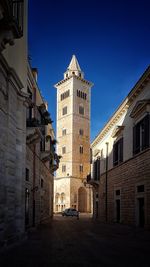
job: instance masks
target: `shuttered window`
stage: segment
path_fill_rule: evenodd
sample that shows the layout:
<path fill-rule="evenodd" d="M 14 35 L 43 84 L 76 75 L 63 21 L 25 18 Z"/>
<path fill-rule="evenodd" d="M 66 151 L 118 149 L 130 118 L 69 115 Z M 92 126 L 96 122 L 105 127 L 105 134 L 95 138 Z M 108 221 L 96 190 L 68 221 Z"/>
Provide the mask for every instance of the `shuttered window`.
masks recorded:
<path fill-rule="evenodd" d="M 95 181 L 99 181 L 100 179 L 100 158 L 96 159 L 93 163 L 93 178 Z"/>
<path fill-rule="evenodd" d="M 113 149 L 113 165 L 115 166 L 122 162 L 123 162 L 123 138 L 120 139 L 114 144 Z"/>
<path fill-rule="evenodd" d="M 133 127 L 133 154 L 136 154 L 142 151 L 150 146 L 150 116 L 148 113 L 144 118 Z"/>

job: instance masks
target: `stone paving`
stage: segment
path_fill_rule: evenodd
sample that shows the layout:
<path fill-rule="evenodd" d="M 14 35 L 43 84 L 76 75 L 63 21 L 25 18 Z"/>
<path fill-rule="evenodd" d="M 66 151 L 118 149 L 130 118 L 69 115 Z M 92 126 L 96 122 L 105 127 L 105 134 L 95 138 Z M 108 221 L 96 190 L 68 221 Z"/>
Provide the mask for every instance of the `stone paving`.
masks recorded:
<path fill-rule="evenodd" d="M 103 267 L 107 266 L 124 267 L 150 267 L 150 231 L 146 231 L 142 229 L 114 224 L 102 224 L 97 221 L 93 221 L 88 215 L 86 216 L 81 214 L 80 219 L 72 218 L 65 218 L 60 215 L 55 215 L 53 220 L 49 223 L 42 225 L 37 229 L 29 233 L 27 240 L 8 249 L 0 255 L 0 267 L 10 266 L 21 267 L 45 267 L 62 266 L 69 267 L 67 266 L 75 267 L 82 266 L 91 267 L 95 266 Z"/>

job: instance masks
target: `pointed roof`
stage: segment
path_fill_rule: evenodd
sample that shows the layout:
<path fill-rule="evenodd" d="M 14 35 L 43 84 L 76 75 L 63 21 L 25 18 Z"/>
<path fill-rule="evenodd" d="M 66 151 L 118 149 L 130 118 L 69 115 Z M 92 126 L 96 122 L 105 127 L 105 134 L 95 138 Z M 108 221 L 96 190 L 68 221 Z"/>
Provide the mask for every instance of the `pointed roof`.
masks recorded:
<path fill-rule="evenodd" d="M 68 70 L 75 71 L 81 71 L 81 69 L 77 60 L 76 56 L 74 55 L 73 55 L 70 63 L 68 67 Z"/>

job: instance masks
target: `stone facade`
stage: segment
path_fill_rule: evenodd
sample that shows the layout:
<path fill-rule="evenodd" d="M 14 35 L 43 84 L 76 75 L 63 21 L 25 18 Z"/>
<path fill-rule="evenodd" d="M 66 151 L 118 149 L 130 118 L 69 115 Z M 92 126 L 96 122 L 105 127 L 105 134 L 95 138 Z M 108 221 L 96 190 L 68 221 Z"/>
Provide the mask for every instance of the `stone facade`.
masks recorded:
<path fill-rule="evenodd" d="M 10 1 L 1 1 L 0 6 L 0 21 L 1 25 L 0 38 L 0 247 L 8 244 L 20 238 L 24 235 L 24 214 L 25 210 L 24 205 L 25 170 L 26 138 L 26 109 L 24 105 L 25 98 L 27 74 L 26 65 L 27 53 L 26 30 L 26 0 L 24 3 L 24 9 L 18 9 L 18 13 L 20 11 L 20 19 L 24 17 L 23 29 L 19 23 L 19 21 L 13 12 L 13 5 L 17 5 L 19 3 L 13 3 Z"/>
<path fill-rule="evenodd" d="M 92 143 L 91 146 L 93 157 L 93 162 L 91 167 L 92 175 L 86 178 L 93 187 L 94 199 L 94 217 L 98 218 L 102 221 L 115 222 L 145 227 L 150 227 L 150 183 L 149 179 L 150 171 L 150 149 L 149 151 L 150 143 L 150 68 L 148 68 L 136 84 L 111 118 L 99 134 Z"/>
<path fill-rule="evenodd" d="M 84 181 L 87 175 L 90 171 L 90 97 L 91 99 L 90 90 L 92 85 L 90 82 L 86 81 L 75 56 L 73 56 L 69 66 L 64 75 L 64 79 L 54 86 L 57 88 L 57 142 L 58 140 L 57 149 L 57 153 L 62 156 L 59 169 L 56 174 L 54 185 L 54 211 L 56 212 L 64 210 L 66 208 L 72 207 L 76 208 L 80 211 L 87 212 L 91 212 L 91 207 L 89 199 L 91 199 L 91 193 L 90 189 L 84 186 Z"/>
<path fill-rule="evenodd" d="M 55 164 L 55 150 L 53 142 L 54 138 L 54 132 L 51 124 L 52 122 L 49 113 L 47 109 L 48 108 L 40 93 L 39 89 L 37 85 L 37 69 L 32 69 L 28 63 L 28 91 L 29 97 L 26 102 L 27 108 L 26 112 L 27 114 L 27 125 L 26 136 L 27 140 L 26 153 L 26 168 L 25 195 L 25 224 L 26 228 L 36 225 L 52 217 L 53 215 L 53 175 Z"/>
<path fill-rule="evenodd" d="M 36 70 L 32 69 L 28 61 L 27 50 L 27 1 L 7 1 L 0 1 L 0 22 L 1 26 L 0 33 L 0 248 L 5 247 L 13 242 L 23 238 L 26 234 L 26 229 L 38 224 L 52 216 L 53 212 L 53 172 L 57 169 L 59 160 L 55 152 L 54 132 L 52 127 L 52 123 L 47 108 L 47 104 L 43 99 L 37 85 L 36 74 Z M 16 9 L 18 13 L 15 13 Z"/>

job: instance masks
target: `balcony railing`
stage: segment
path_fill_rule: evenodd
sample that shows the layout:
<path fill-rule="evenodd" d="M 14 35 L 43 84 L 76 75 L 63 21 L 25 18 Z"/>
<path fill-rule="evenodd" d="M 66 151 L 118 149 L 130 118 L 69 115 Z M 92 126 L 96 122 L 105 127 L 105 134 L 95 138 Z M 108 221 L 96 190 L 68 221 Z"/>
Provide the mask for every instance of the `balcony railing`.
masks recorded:
<path fill-rule="evenodd" d="M 3 12 L 3 16 L 1 22 L 3 28 L 7 30 L 12 30 L 12 31 L 14 34 L 14 38 L 20 38 L 23 34 L 23 22 L 24 4 L 24 0 L 2 0 L 1 3 L 0 2 Z"/>
<path fill-rule="evenodd" d="M 91 174 L 87 175 L 86 181 L 87 179 L 87 184 L 89 184 L 95 187 L 97 187 L 99 184 L 99 180 L 98 180 L 91 176 Z"/>

